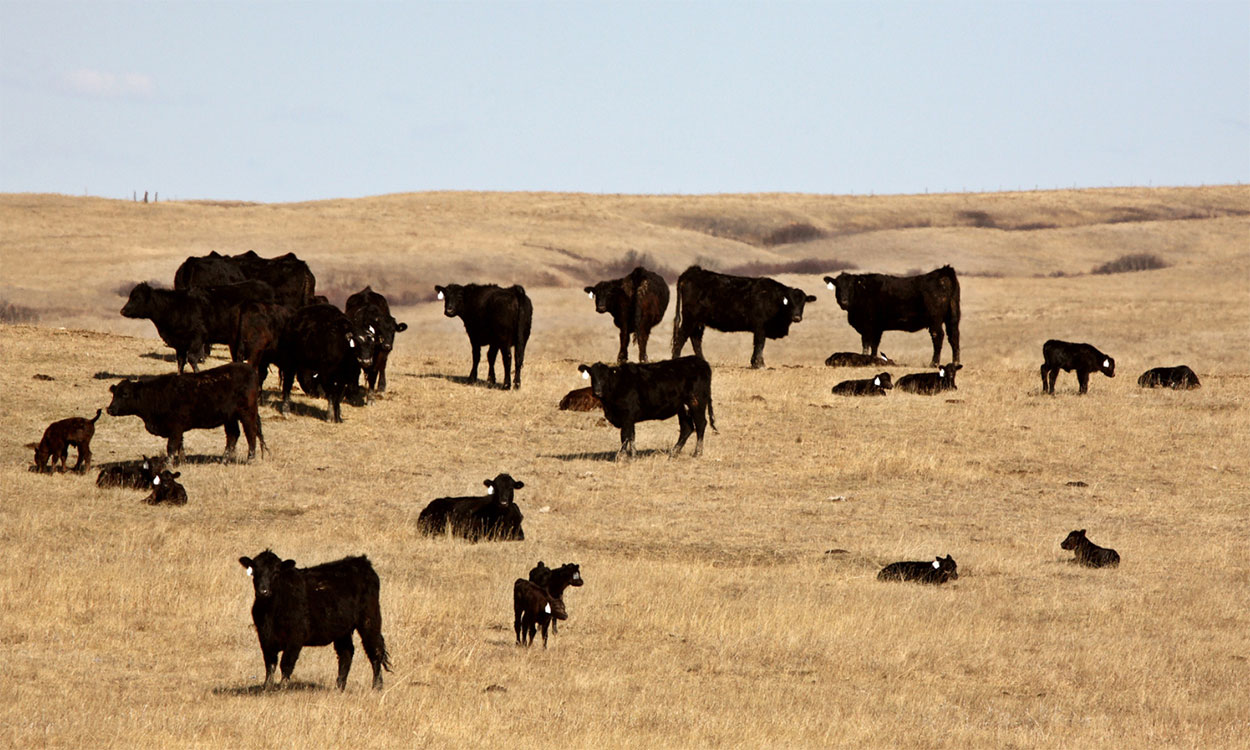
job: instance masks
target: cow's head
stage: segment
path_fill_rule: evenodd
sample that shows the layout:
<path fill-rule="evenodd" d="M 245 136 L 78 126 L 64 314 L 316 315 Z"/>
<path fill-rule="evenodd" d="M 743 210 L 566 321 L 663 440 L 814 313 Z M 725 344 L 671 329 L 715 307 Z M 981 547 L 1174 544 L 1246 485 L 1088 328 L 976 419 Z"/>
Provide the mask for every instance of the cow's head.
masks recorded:
<path fill-rule="evenodd" d="M 566 580 L 569 585 L 576 586 L 580 586 L 584 585 L 584 581 L 580 573 L 580 565 L 573 563 L 566 563 L 552 573 L 552 578 L 560 578 Z"/>
<path fill-rule="evenodd" d="M 948 555 L 945 558 L 937 556 L 932 564 L 939 577 L 942 581 L 958 579 L 957 565 L 952 556 Z"/>
<path fill-rule="evenodd" d="M 120 311 L 121 315 L 128 318 L 145 318 L 152 314 L 152 306 L 153 288 L 146 282 L 142 282 L 133 287 L 129 295 L 127 302 Z"/>
<path fill-rule="evenodd" d="M 498 504 L 505 505 L 514 503 L 514 490 L 524 488 L 524 483 L 519 480 L 514 480 L 509 474 L 501 473 L 493 479 L 486 479 L 483 483 L 487 488 L 487 492 Z"/>
<path fill-rule="evenodd" d="M 789 310 L 789 318 L 792 323 L 797 323 L 801 321 L 803 317 L 803 312 L 806 304 L 815 301 L 816 297 L 812 295 L 806 295 L 804 291 L 798 288 L 788 288 L 783 292 L 782 301 L 782 307 Z"/>
<path fill-rule="evenodd" d="M 372 326 L 367 326 L 361 330 L 357 330 L 352 326 L 348 326 L 344 333 L 349 351 L 360 367 L 369 367 L 374 362 L 374 354 L 377 347 L 376 329 Z"/>
<path fill-rule="evenodd" d="M 1061 548 L 1065 550 L 1075 550 L 1084 543 L 1087 543 L 1086 529 L 1070 531 L 1070 533 L 1061 544 Z"/>
<path fill-rule="evenodd" d="M 892 389 L 892 378 L 889 372 L 883 372 L 874 377 L 873 381 L 874 385 L 886 389 Z"/>
<path fill-rule="evenodd" d="M 591 381 L 591 390 L 594 396 L 602 401 L 604 397 L 604 392 L 610 389 L 610 383 L 619 368 L 613 367 L 603 363 L 597 363 L 592 365 L 580 364 L 578 370 L 582 373 L 582 377 Z"/>
<path fill-rule="evenodd" d="M 122 416 L 136 414 L 139 406 L 138 382 L 131 380 L 122 380 L 109 388 L 113 398 L 105 411 L 111 416 Z"/>
<path fill-rule="evenodd" d="M 444 313 L 446 317 L 456 317 L 462 314 L 464 301 L 464 290 L 462 285 L 456 284 L 452 284 L 445 286 L 436 286 L 437 299 L 444 301 Z"/>
<path fill-rule="evenodd" d="M 848 311 L 854 302 L 855 292 L 861 282 L 859 275 L 842 273 L 835 277 L 823 277 L 828 289 L 836 291 L 836 299 L 840 308 Z"/>
<path fill-rule="evenodd" d="M 239 562 L 247 571 L 248 575 L 252 577 L 256 598 L 267 598 L 272 596 L 280 575 L 295 570 L 295 560 L 283 560 L 271 551 L 267 549 L 254 558 L 240 557 Z"/>
<path fill-rule="evenodd" d="M 1109 377 L 1114 377 L 1115 371 L 1115 363 L 1114 359 L 1108 356 L 1104 356 L 1103 360 L 1099 364 L 1099 370 Z"/>
<path fill-rule="evenodd" d="M 957 371 L 962 369 L 962 365 L 957 363 L 949 363 L 939 367 L 938 372 L 939 377 L 942 381 L 944 387 L 957 390 L 955 383 L 955 379 Z"/>
<path fill-rule="evenodd" d="M 149 481 L 151 492 L 144 500 L 147 504 L 156 504 L 168 501 L 177 504 L 186 504 L 186 490 L 175 480 L 181 476 L 181 472 L 171 472 L 167 470 L 163 470 L 151 477 Z"/>
<path fill-rule="evenodd" d="M 584 290 L 595 303 L 597 313 L 603 313 L 608 312 L 616 299 L 621 293 L 621 281 L 604 281 L 592 286 L 585 287 Z"/>

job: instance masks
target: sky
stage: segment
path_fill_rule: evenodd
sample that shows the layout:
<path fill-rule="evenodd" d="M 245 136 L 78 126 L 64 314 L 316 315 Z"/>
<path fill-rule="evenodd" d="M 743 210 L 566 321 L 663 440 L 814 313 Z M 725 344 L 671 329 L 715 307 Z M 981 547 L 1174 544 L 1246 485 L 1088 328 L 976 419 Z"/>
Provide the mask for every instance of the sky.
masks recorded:
<path fill-rule="evenodd" d="M 0 192 L 48 192 L 121 198 L 148 190 L 167 198 L 284 202 L 430 190 L 498 190 L 652 193 L 800 192 L 826 194 L 877 194 L 1125 186 L 1228 184 L 1250 182 L 1250 2 L 1059 2 L 995 1 L 863 2 L 285 2 L 0 0 Z"/>

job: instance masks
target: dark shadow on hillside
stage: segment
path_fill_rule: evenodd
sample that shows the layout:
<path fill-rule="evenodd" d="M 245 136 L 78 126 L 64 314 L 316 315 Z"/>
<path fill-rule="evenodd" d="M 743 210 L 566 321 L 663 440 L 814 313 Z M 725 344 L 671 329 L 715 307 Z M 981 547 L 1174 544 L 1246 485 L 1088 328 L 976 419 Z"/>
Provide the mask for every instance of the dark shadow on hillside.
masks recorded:
<path fill-rule="evenodd" d="M 139 380 L 147 378 L 155 377 L 151 375 L 125 374 L 120 374 L 107 371 L 99 371 L 93 375 L 93 378 L 99 380 L 120 380 L 124 379 L 133 380 Z"/>
<path fill-rule="evenodd" d="M 602 452 L 589 452 L 558 454 L 541 454 L 538 458 L 551 458 L 566 461 L 586 460 L 595 461 L 616 461 L 617 451 L 604 451 Z M 637 450 L 634 458 L 647 458 L 657 456 L 669 456 L 669 451 L 658 449 Z M 626 457 L 625 461 L 632 460 Z"/>
<path fill-rule="evenodd" d="M 138 355 L 143 358 L 152 359 L 166 362 L 175 363 L 177 362 L 176 355 L 172 353 L 154 352 L 149 352 Z"/>
<path fill-rule="evenodd" d="M 212 694 L 222 696 L 251 696 L 276 695 L 287 692 L 329 691 L 327 687 L 313 683 L 290 680 L 284 686 L 266 689 L 263 683 L 232 687 L 219 687 L 211 689 Z"/>
<path fill-rule="evenodd" d="M 458 384 L 463 385 L 487 389 L 506 390 L 500 382 L 492 384 L 482 379 L 472 381 L 466 376 L 459 376 L 436 373 L 418 374 L 416 377 L 424 379 L 441 379 Z"/>

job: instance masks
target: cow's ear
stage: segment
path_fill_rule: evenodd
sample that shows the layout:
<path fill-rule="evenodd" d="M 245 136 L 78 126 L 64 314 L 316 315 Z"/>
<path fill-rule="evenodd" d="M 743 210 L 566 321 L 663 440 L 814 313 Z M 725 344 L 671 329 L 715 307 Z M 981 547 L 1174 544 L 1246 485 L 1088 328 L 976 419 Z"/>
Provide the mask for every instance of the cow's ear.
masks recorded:
<path fill-rule="evenodd" d="M 289 571 L 294 569 L 297 563 L 292 559 L 283 560 L 280 566 L 280 570 Z"/>
<path fill-rule="evenodd" d="M 805 297 L 806 302 L 810 303 L 816 301 L 816 296 L 812 295 L 806 295 L 806 299 Z"/>
<path fill-rule="evenodd" d="M 524 482 L 517 480 L 519 481 L 515 481 L 513 485 L 514 489 L 519 489 L 524 488 L 525 485 Z"/>
<path fill-rule="evenodd" d="M 589 287 L 584 287 L 583 291 L 588 294 L 592 296 L 593 296 L 594 289 L 595 288 L 587 286 Z"/>
<path fill-rule="evenodd" d="M 580 364 L 578 369 L 582 374 L 583 379 L 590 379 L 590 367 L 584 364 Z"/>
<path fill-rule="evenodd" d="M 252 559 L 245 556 L 241 556 L 238 560 L 241 566 L 246 569 L 250 569 L 254 568 L 254 563 Z"/>
<path fill-rule="evenodd" d="M 437 294 L 437 300 L 443 300 L 445 296 L 445 287 L 435 285 L 435 289 Z"/>
<path fill-rule="evenodd" d="M 493 479 L 486 479 L 483 481 L 483 485 L 487 487 L 492 487 L 493 483 Z"/>
<path fill-rule="evenodd" d="M 402 332 L 408 330 L 408 325 L 405 323 L 397 323 L 395 329 L 396 332 Z"/>
<path fill-rule="evenodd" d="M 182 472 L 178 471 L 180 472 L 175 472 L 169 476 L 171 479 L 175 479 L 180 477 Z"/>
<path fill-rule="evenodd" d="M 1086 529 L 1082 529 L 1078 531 L 1079 534 L 1084 535 L 1085 535 L 1086 531 Z"/>

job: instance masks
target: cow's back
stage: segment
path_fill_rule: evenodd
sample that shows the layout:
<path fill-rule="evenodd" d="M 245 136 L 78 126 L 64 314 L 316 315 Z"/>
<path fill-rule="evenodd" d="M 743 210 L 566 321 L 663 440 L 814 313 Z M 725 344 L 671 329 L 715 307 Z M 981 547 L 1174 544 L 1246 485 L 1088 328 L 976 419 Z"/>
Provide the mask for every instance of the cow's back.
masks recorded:
<path fill-rule="evenodd" d="M 372 609 L 376 609 L 380 586 L 379 578 L 367 557 L 358 555 L 300 570 L 306 593 L 309 620 L 308 641 L 305 645 L 314 646 L 328 645 L 361 624 L 362 617 Z"/>

